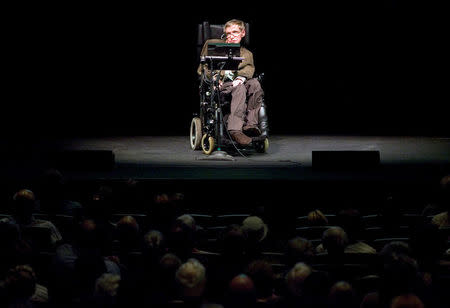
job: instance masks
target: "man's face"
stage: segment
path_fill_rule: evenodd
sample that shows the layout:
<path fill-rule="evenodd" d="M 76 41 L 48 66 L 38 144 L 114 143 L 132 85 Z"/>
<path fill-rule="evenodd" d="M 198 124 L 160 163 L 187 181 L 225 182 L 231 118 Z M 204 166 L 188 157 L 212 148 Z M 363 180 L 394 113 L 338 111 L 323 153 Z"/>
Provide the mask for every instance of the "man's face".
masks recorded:
<path fill-rule="evenodd" d="M 226 42 L 226 43 L 230 43 L 239 44 L 244 36 L 245 36 L 245 30 L 243 30 L 241 31 L 238 25 L 232 25 L 225 28 Z"/>

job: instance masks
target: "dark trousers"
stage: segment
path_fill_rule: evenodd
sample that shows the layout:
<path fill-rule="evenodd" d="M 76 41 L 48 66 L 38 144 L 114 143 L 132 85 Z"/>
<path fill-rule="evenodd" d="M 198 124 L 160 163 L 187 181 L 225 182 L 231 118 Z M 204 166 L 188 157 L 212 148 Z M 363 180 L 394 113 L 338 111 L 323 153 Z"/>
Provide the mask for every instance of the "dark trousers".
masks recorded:
<path fill-rule="evenodd" d="M 221 93 L 225 99 L 229 99 L 231 95 L 230 113 L 227 119 L 227 129 L 229 130 L 242 131 L 243 126 L 258 126 L 258 116 L 264 93 L 258 80 L 253 78 L 235 87 L 232 86 L 232 82 L 225 82 L 221 88 Z"/>

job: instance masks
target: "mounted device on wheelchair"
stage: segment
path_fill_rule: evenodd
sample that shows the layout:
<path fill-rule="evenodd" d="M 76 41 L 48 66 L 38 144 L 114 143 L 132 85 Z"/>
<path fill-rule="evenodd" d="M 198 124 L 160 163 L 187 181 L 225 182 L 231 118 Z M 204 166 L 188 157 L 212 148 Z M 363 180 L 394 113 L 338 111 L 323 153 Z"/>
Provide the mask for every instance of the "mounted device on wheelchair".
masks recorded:
<path fill-rule="evenodd" d="M 215 150 L 221 151 L 224 148 L 233 148 L 237 150 L 254 150 L 260 153 L 265 153 L 269 148 L 267 117 L 265 105 L 263 100 L 258 115 L 259 121 L 258 126 L 261 132 L 259 136 L 253 137 L 251 143 L 244 146 L 234 142 L 231 137 L 227 129 L 226 122 L 226 118 L 230 111 L 230 102 L 226 100 L 220 91 L 220 80 L 219 76 L 225 71 L 232 71 L 237 70 L 239 65 L 244 58 L 240 57 L 240 45 L 227 43 L 210 43 L 208 46 L 208 54 L 200 57 L 200 62 L 204 68 L 206 63 L 210 73 L 209 75 L 206 69 L 202 69 L 199 86 L 200 106 L 199 114 L 195 114 L 191 122 L 190 133 L 190 145 L 193 150 L 202 149 L 205 154 L 209 155 Z M 263 73 L 257 77 L 259 81 L 262 81 Z"/>

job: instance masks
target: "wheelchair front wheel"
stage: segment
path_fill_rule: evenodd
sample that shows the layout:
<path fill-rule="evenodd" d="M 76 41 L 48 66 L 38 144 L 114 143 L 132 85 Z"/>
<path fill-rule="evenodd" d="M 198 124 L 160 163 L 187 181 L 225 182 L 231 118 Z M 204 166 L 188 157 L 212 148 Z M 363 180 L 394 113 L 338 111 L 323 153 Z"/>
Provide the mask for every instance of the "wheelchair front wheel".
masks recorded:
<path fill-rule="evenodd" d="M 202 142 L 202 132 L 201 119 L 198 117 L 194 117 L 191 122 L 190 131 L 190 143 L 192 150 L 195 150 L 199 149 Z"/>
<path fill-rule="evenodd" d="M 255 150 L 259 153 L 266 153 L 268 150 L 269 146 L 269 142 L 268 138 L 265 138 L 264 141 L 260 141 L 255 144 Z"/>
<path fill-rule="evenodd" d="M 203 151 L 206 155 L 210 155 L 213 151 L 215 146 L 215 141 L 213 137 L 208 134 L 204 134 L 201 140 L 201 144 Z"/>

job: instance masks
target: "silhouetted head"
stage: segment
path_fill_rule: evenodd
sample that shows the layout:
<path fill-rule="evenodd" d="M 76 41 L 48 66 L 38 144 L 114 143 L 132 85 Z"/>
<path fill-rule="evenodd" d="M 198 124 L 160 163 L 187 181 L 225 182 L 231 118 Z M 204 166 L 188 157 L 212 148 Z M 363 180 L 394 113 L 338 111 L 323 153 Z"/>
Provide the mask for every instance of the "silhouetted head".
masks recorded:
<path fill-rule="evenodd" d="M 256 293 L 254 284 L 251 278 L 244 274 L 240 274 L 231 279 L 228 288 L 228 295 L 226 298 L 226 307 L 253 307 L 256 302 Z"/>
<path fill-rule="evenodd" d="M 322 242 L 323 246 L 327 251 L 329 255 L 339 255 L 344 253 L 345 248 L 348 244 L 348 238 L 346 233 L 343 228 L 335 226 L 337 227 L 331 227 L 324 231 L 322 238 Z"/>
<path fill-rule="evenodd" d="M 35 208 L 35 196 L 33 191 L 26 189 L 22 189 L 14 194 L 12 202 L 13 202 L 13 213 L 14 217 L 19 224 L 29 224 L 31 221 L 33 212 Z"/>
<path fill-rule="evenodd" d="M 289 271 L 285 278 L 286 280 L 287 289 L 292 296 L 297 297 L 304 295 L 304 286 L 306 278 L 309 277 L 312 272 L 312 268 L 303 262 L 299 262 L 292 267 Z"/>
<path fill-rule="evenodd" d="M 315 253 L 314 251 L 314 247 L 310 240 L 300 237 L 296 237 L 289 240 L 286 247 L 285 258 L 286 256 L 286 262 L 290 267 L 297 263 L 302 262 L 309 263 L 313 257 Z"/>
<path fill-rule="evenodd" d="M 181 294 L 184 297 L 190 297 L 188 298 L 197 297 L 201 297 L 204 292 L 206 284 L 206 269 L 198 260 L 191 258 L 180 266 L 175 274 L 176 280 L 180 288 Z"/>
<path fill-rule="evenodd" d="M 357 299 L 356 294 L 351 284 L 345 281 L 338 281 L 331 287 L 328 298 L 329 303 L 329 307 L 338 308 L 354 308 L 358 307 Z"/>

